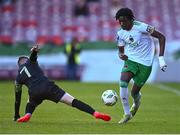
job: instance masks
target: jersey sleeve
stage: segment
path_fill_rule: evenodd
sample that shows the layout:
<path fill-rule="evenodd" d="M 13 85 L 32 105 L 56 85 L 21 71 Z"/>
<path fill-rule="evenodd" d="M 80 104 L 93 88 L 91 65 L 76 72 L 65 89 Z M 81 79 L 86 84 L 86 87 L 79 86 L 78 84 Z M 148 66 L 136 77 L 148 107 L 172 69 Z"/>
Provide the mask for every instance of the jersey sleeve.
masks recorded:
<path fill-rule="evenodd" d="M 33 62 L 37 62 L 37 52 L 35 51 L 33 51 L 30 56 L 30 61 Z"/>
<path fill-rule="evenodd" d="M 119 33 L 117 33 L 117 46 L 125 46 L 125 44 L 124 40 L 121 39 Z"/>
<path fill-rule="evenodd" d="M 147 33 L 152 34 L 154 32 L 155 28 L 155 27 L 152 26 L 145 23 L 141 23 L 141 25 L 139 27 L 140 31 L 144 33 Z"/>

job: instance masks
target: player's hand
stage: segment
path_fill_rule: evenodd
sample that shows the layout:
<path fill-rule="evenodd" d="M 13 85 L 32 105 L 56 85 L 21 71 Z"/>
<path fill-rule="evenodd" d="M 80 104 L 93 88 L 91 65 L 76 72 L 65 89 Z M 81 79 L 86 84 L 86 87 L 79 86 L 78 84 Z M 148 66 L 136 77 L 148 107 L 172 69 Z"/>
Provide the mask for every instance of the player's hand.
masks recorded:
<path fill-rule="evenodd" d="M 31 48 L 31 52 L 35 51 L 38 52 L 39 50 L 39 44 L 38 43 L 36 44 Z"/>
<path fill-rule="evenodd" d="M 119 58 L 122 60 L 126 60 L 124 61 L 128 60 L 128 56 L 124 54 L 120 54 L 119 52 Z"/>
<path fill-rule="evenodd" d="M 13 121 L 17 121 L 20 117 L 20 115 L 16 115 L 18 116 L 14 116 Z"/>
<path fill-rule="evenodd" d="M 159 61 L 160 67 L 163 72 L 165 72 L 167 68 L 167 64 L 166 64 L 163 56 L 159 56 Z"/>

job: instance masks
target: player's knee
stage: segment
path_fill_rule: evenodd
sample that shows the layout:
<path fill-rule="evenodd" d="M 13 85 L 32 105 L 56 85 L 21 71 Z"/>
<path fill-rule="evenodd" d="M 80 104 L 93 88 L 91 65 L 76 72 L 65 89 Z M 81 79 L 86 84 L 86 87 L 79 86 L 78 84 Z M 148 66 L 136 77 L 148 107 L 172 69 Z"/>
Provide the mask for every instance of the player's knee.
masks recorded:
<path fill-rule="evenodd" d="M 128 83 L 124 81 L 120 81 L 120 87 L 127 88 L 128 87 Z"/>
<path fill-rule="evenodd" d="M 33 107 L 36 107 L 43 102 L 41 101 L 43 100 L 36 102 L 31 101 L 33 102 L 28 102 L 29 105 Z"/>
<path fill-rule="evenodd" d="M 67 93 L 66 92 L 60 100 L 60 102 L 62 102 L 68 105 L 72 105 L 72 103 L 74 99 L 74 97 Z"/>

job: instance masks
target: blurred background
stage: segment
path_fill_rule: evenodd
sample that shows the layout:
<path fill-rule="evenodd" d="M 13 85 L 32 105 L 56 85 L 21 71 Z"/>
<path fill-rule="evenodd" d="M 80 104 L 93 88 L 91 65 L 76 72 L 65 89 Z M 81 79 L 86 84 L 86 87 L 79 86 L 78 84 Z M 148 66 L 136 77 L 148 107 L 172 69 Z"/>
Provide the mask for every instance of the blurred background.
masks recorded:
<path fill-rule="evenodd" d="M 34 43 L 41 43 L 41 49 L 38 60 L 44 71 L 51 79 L 66 80 L 78 80 L 86 82 L 118 82 L 123 62 L 118 57 L 118 53 L 116 45 L 116 33 L 119 27 L 118 21 L 117 23 L 114 17 L 117 10 L 123 7 L 128 7 L 133 10 L 137 20 L 142 21 L 154 26 L 166 36 L 166 44 L 165 59 L 168 65 L 168 69 L 166 73 L 161 72 L 158 63 L 156 56 L 153 66 L 153 70 L 148 82 L 180 82 L 180 0 L 0 0 L 0 80 L 10 79 L 14 79 L 17 71 L 16 61 L 19 55 L 29 55 L 29 51 Z M 68 64 L 71 53 L 66 45 L 74 45 L 73 39 L 75 39 L 79 50 L 74 52 L 75 53 L 74 64 L 76 64 L 76 68 L 72 69 L 68 69 Z M 158 41 L 154 40 L 155 44 L 158 53 Z M 68 72 L 75 75 L 69 77 Z"/>

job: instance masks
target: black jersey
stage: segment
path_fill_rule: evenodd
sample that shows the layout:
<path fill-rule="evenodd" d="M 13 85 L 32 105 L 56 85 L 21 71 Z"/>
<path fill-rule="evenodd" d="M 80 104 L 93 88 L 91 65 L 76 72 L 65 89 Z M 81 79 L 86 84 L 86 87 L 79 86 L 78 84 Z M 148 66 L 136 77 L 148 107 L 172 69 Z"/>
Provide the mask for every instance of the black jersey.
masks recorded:
<path fill-rule="evenodd" d="M 37 63 L 33 63 L 29 60 L 19 68 L 17 77 L 16 78 L 16 82 L 19 84 L 24 84 L 30 89 L 38 85 L 42 82 L 46 81 L 46 80 L 48 81 L 47 77 L 45 76 L 43 72 L 39 66 L 40 65 L 36 62 Z"/>
<path fill-rule="evenodd" d="M 34 88 L 39 85 L 40 85 L 40 83 L 44 82 L 48 82 L 48 79 L 44 74 L 37 61 L 37 54 L 34 54 L 32 53 L 29 60 L 24 64 L 19 67 L 18 74 L 16 78 L 16 83 L 21 84 L 25 84 L 29 89 L 30 91 L 33 87 Z"/>

